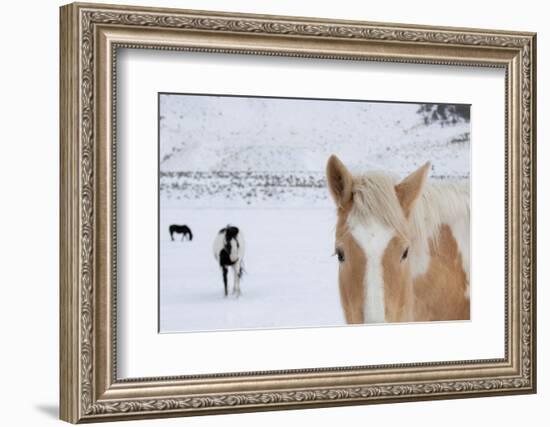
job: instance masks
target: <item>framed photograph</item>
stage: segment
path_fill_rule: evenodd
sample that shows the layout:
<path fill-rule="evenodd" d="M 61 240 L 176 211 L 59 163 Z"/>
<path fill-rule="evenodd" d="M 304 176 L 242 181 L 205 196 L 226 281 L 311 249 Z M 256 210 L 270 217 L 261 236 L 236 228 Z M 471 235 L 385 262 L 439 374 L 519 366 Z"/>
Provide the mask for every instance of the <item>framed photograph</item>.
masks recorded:
<path fill-rule="evenodd" d="M 536 392 L 536 258 L 535 33 L 449 28 L 75 3 L 61 8 L 61 214 L 60 353 L 61 419 L 74 423 L 84 422 L 527 393 Z"/>

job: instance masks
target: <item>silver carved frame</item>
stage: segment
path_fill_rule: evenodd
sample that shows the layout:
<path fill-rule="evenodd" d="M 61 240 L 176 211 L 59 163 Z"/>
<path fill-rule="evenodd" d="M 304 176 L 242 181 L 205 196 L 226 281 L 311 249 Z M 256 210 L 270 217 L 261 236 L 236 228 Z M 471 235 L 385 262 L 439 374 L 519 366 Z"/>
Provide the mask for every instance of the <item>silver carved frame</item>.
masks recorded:
<path fill-rule="evenodd" d="M 528 393 L 536 392 L 536 212 L 535 127 L 536 35 L 531 33 L 451 28 L 194 11 L 91 4 L 72 4 L 61 7 L 60 64 L 61 213 L 60 226 L 60 418 L 72 423 L 297 408 Z M 506 189 L 505 230 L 505 357 L 501 359 L 372 366 L 362 366 L 155 378 L 117 379 L 116 370 L 116 113 L 116 66 L 117 48 L 184 50 L 233 54 L 272 55 L 366 61 L 381 61 L 505 68 L 506 75 L 506 98 L 505 185 Z"/>

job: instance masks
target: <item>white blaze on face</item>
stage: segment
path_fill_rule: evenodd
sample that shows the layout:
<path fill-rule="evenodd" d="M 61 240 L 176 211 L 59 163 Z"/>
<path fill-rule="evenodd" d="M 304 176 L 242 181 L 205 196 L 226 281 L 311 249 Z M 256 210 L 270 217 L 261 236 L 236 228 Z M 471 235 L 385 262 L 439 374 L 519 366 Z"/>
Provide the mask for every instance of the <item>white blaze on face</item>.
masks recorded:
<path fill-rule="evenodd" d="M 364 251 L 366 259 L 366 270 L 363 283 L 365 293 L 364 312 L 364 319 L 365 323 L 385 323 L 384 281 L 383 274 L 383 255 L 390 241 L 395 234 L 393 230 L 375 221 L 367 225 L 360 224 L 354 221 L 348 221 L 348 225 L 352 235 L 358 244 Z"/>

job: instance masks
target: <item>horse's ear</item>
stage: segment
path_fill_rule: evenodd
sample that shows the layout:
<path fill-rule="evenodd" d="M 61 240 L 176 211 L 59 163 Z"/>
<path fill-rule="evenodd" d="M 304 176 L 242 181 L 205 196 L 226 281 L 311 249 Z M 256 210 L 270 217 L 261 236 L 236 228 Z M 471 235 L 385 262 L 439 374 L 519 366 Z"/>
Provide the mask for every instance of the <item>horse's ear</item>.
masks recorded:
<path fill-rule="evenodd" d="M 412 211 L 416 202 L 422 193 L 431 165 L 432 164 L 428 161 L 421 167 L 405 178 L 398 184 L 395 187 L 396 194 L 406 217 L 408 217 Z"/>
<path fill-rule="evenodd" d="M 343 207 L 349 203 L 352 199 L 352 193 L 353 179 L 351 174 L 339 158 L 332 154 L 328 160 L 326 172 L 328 185 L 331 194 L 335 202 L 338 207 Z"/>

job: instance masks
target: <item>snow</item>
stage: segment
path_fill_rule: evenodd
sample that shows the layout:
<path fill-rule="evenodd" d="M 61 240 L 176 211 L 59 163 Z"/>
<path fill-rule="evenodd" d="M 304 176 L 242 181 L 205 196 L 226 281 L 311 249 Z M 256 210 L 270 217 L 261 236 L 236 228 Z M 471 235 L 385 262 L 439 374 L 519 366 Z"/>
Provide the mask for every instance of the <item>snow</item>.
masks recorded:
<path fill-rule="evenodd" d="M 425 125 L 418 112 L 419 104 L 409 104 L 204 96 L 160 95 L 160 213 L 159 228 L 160 332 L 332 326 L 344 324 L 337 286 L 337 263 L 334 254 L 335 209 L 327 191 L 324 170 L 329 154 L 337 154 L 353 171 L 382 170 L 404 177 L 428 160 L 432 162 L 431 179 L 444 179 L 452 177 L 470 178 L 470 124 L 463 122 L 448 126 Z M 245 274 L 241 283 L 242 296 L 224 298 L 222 275 L 212 253 L 212 244 L 217 231 L 228 224 L 239 226 L 246 236 Z M 169 224 L 186 224 L 193 230 L 194 241 L 171 241 L 168 231 Z"/>
<path fill-rule="evenodd" d="M 161 293 L 160 330 L 164 332 L 233 329 L 300 327 L 344 325 L 344 321 L 340 306 L 337 285 L 337 262 L 332 241 L 335 219 L 334 211 L 326 209 L 166 209 L 162 211 L 160 226 L 160 265 Z M 246 253 L 244 257 L 245 273 L 241 282 L 242 295 L 238 298 L 232 295 L 224 297 L 221 270 L 214 260 L 212 246 L 216 232 L 228 223 L 235 224 L 246 228 Z M 172 242 L 168 232 L 169 223 L 184 222 L 192 225 L 194 237 L 192 242 L 180 241 L 177 234 Z M 229 290 L 232 291 L 232 277 L 230 272 Z"/>
<path fill-rule="evenodd" d="M 405 104 L 374 102 L 324 101 L 314 100 L 203 96 L 160 95 L 161 172 L 178 171 L 324 171 L 327 157 L 335 153 L 347 164 L 354 168 L 390 170 L 401 174 L 410 172 L 431 159 L 433 166 L 432 175 L 453 176 L 469 176 L 469 143 L 463 144 L 453 142 L 459 136 L 470 131 L 470 123 L 460 122 L 455 126 L 425 125 L 417 112 L 420 104 Z"/>

